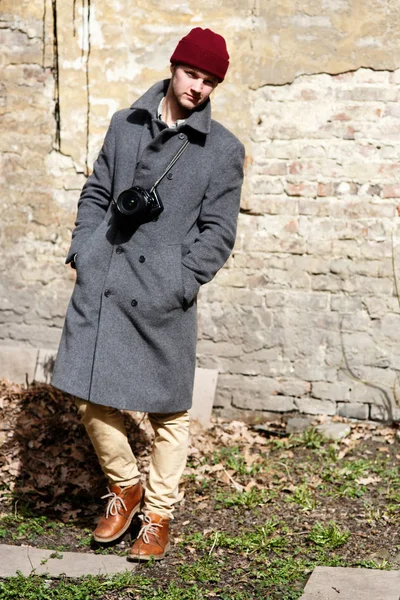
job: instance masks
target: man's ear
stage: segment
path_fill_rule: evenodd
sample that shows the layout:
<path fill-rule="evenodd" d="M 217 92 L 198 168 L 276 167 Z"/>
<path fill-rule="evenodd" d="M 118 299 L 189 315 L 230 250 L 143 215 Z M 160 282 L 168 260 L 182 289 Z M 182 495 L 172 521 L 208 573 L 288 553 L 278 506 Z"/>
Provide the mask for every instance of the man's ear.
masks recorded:
<path fill-rule="evenodd" d="M 176 65 L 172 63 L 170 65 L 170 71 L 173 76 L 174 74 L 176 69 Z"/>

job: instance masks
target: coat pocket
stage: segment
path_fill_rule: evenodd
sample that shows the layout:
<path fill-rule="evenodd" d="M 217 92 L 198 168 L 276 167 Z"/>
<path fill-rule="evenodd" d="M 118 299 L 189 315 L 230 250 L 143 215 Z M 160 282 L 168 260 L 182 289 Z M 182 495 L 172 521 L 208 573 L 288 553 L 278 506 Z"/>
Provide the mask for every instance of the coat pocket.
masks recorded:
<path fill-rule="evenodd" d="M 184 300 L 183 273 L 182 275 L 182 246 L 180 245 L 167 246 L 170 249 L 172 262 L 172 270 L 175 281 L 175 285 L 176 295 L 178 299 L 180 306 L 183 306 Z"/>
<path fill-rule="evenodd" d="M 184 297 L 182 271 L 182 248 L 180 244 L 168 245 L 158 247 L 146 256 L 145 262 L 143 262 L 138 274 L 144 296 L 148 305 L 163 311 L 167 311 L 183 307 Z"/>

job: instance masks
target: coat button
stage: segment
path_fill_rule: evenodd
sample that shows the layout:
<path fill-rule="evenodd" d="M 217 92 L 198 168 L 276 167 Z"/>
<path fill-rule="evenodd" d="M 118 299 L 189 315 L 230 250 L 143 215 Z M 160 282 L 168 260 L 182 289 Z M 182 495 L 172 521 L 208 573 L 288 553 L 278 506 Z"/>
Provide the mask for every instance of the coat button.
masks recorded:
<path fill-rule="evenodd" d="M 178 138 L 182 140 L 185 139 L 186 139 L 186 135 L 182 133 L 181 132 L 178 136 Z"/>
<path fill-rule="evenodd" d="M 173 175 L 170 171 L 167 175 L 167 177 L 170 181 L 171 180 L 173 179 Z"/>
<path fill-rule="evenodd" d="M 123 249 L 121 246 L 118 246 L 116 250 L 116 253 L 119 254 L 123 253 L 124 250 Z"/>
<path fill-rule="evenodd" d="M 144 263 L 146 259 L 145 260 L 145 256 L 141 255 L 139 258 L 139 262 L 142 263 Z"/>
<path fill-rule="evenodd" d="M 138 303 L 136 299 L 133 299 L 131 302 L 131 306 L 134 307 L 136 307 Z"/>
<path fill-rule="evenodd" d="M 104 296 L 107 297 L 109 297 L 111 295 L 111 291 L 108 289 L 107 288 L 104 292 Z"/>

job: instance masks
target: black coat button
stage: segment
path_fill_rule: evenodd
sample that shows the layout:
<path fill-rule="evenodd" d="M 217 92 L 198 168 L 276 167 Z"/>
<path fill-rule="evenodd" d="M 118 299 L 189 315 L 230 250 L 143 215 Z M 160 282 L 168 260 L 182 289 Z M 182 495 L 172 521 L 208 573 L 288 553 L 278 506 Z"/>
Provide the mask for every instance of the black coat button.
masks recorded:
<path fill-rule="evenodd" d="M 180 140 L 186 139 L 186 135 L 182 133 L 181 132 L 178 136 Z"/>
<path fill-rule="evenodd" d="M 173 179 L 173 175 L 170 171 L 167 175 L 167 177 L 169 180 Z"/>
<path fill-rule="evenodd" d="M 116 250 L 116 253 L 119 254 L 123 253 L 124 250 L 123 249 L 121 246 L 118 246 Z"/>
<path fill-rule="evenodd" d="M 109 297 L 111 295 L 111 291 L 108 289 L 107 288 L 104 292 L 104 296 L 107 297 Z"/>
<path fill-rule="evenodd" d="M 139 262 L 142 263 L 144 263 L 146 259 L 145 260 L 145 256 L 141 255 L 139 258 Z"/>
<path fill-rule="evenodd" d="M 134 307 L 136 307 L 138 303 L 136 299 L 133 299 L 131 302 L 131 306 Z"/>

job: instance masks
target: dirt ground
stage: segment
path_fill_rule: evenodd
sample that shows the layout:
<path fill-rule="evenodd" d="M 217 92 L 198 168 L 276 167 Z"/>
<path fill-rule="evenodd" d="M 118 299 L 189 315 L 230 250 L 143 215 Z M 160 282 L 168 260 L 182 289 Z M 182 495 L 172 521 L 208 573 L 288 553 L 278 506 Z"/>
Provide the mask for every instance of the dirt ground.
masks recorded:
<path fill-rule="evenodd" d="M 182 484 L 181 498 L 172 527 L 173 547 L 165 561 L 139 566 L 148 581 L 152 581 L 160 599 L 223 598 L 236 599 L 265 598 L 291 600 L 299 597 L 310 573 L 316 565 L 359 566 L 400 569 L 400 446 L 398 429 L 377 424 L 351 423 L 351 434 L 339 442 L 328 442 L 314 428 L 297 435 L 287 435 L 284 422 L 267 423 L 263 433 L 241 422 L 226 423 L 215 422 L 210 430 L 193 429 L 188 465 Z M 92 542 L 91 532 L 104 506 L 101 496 L 107 492 L 104 478 L 70 398 L 47 385 L 22 386 L 2 381 L 0 392 L 0 543 L 34 546 L 53 549 L 57 553 L 69 551 L 124 554 L 140 525 L 136 520 L 129 532 L 115 544 L 105 547 Z M 141 415 L 125 414 L 129 436 L 143 475 L 147 474 L 152 431 Z M 146 598 L 120 591 L 103 598 Z"/>

